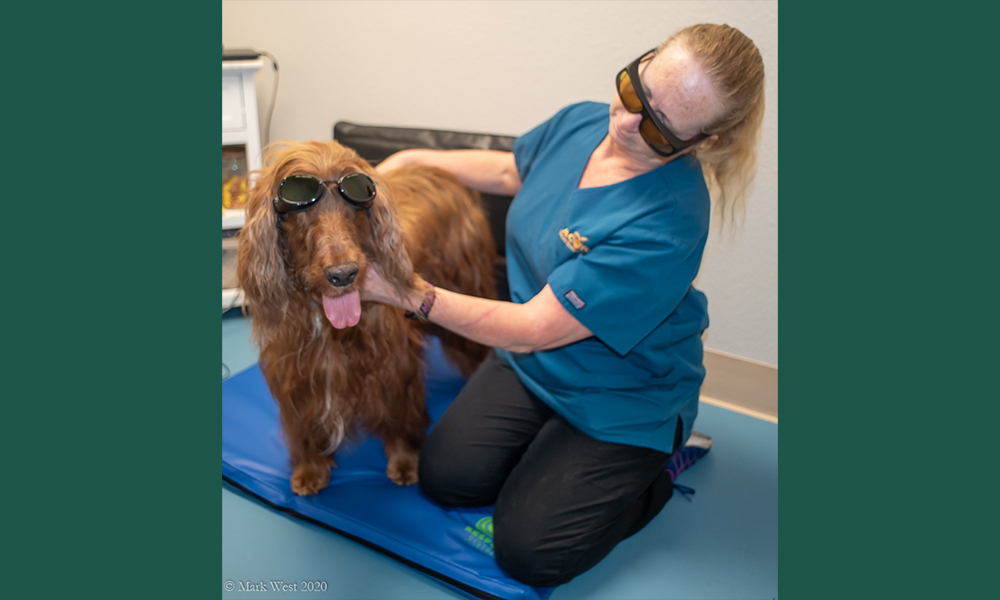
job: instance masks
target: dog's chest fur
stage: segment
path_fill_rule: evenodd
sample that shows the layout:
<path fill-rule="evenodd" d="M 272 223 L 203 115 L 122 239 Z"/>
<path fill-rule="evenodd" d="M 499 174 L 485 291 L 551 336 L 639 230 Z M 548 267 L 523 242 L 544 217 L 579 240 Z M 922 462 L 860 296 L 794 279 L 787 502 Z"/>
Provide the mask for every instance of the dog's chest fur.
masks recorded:
<path fill-rule="evenodd" d="M 392 399 L 401 397 L 405 392 L 400 387 L 400 380 L 413 381 L 418 373 L 422 335 L 413 324 L 402 316 L 402 311 L 381 304 L 363 303 L 361 319 L 357 326 L 339 330 L 330 325 L 319 303 L 311 303 L 307 310 L 289 312 L 306 316 L 309 327 L 281 327 L 281 331 L 296 339 L 276 340 L 263 348 L 266 379 L 296 382 L 296 389 L 290 391 L 292 396 L 309 396 L 322 399 L 322 406 L 305 407 L 314 426 L 322 429 L 334 444 L 332 451 L 343 437 L 353 437 L 359 430 L 370 431 L 377 429 L 393 418 Z M 270 348 L 299 348 L 295 356 L 271 356 Z M 401 366 L 407 373 L 388 373 L 388 369 L 399 370 Z"/>

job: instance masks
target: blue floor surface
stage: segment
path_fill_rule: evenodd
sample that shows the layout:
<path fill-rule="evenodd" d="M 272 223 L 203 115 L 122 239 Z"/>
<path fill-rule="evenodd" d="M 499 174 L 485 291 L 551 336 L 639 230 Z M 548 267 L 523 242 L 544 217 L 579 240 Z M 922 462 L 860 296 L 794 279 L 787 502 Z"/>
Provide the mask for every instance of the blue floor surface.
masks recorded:
<path fill-rule="evenodd" d="M 607 558 L 590 571 L 554 591 L 550 600 L 764 599 L 778 597 L 778 570 L 777 425 L 702 403 L 695 429 L 716 439 L 711 452 L 678 478 L 678 483 L 698 491 L 689 502 L 678 493 L 645 529 L 619 545 Z M 243 493 L 224 487 L 222 491 L 222 598 L 284 598 L 417 600 L 460 599 L 466 596 L 390 558 L 318 526 L 281 514 Z M 249 321 L 230 311 L 222 321 L 223 375 L 239 372 L 257 362 L 257 353 L 250 343 Z M 299 591 L 273 591 L 272 581 L 296 586 Z M 238 591 L 248 583 L 263 584 L 268 591 Z M 302 592 L 303 584 L 312 582 L 326 591 Z"/>

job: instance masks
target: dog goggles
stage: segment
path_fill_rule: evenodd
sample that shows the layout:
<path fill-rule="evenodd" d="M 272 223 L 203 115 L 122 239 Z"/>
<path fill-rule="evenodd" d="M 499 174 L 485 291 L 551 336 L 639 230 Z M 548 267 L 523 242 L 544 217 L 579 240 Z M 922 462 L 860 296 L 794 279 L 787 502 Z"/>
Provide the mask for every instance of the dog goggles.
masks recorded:
<path fill-rule="evenodd" d="M 639 64 L 653 53 L 654 49 L 637 58 L 617 75 L 616 86 L 620 98 L 625 109 L 632 113 L 641 113 L 643 117 L 639 130 L 642 138 L 656 153 L 662 156 L 670 156 L 677 152 L 693 145 L 705 138 L 705 134 L 699 134 L 687 141 L 681 140 L 670 131 L 656 116 L 655 112 L 650 105 L 642 86 L 638 70 Z"/>
<path fill-rule="evenodd" d="M 335 181 L 323 181 L 312 175 L 302 174 L 292 175 L 283 179 L 279 185 L 277 195 L 273 201 L 274 210 L 281 216 L 290 213 L 308 209 L 324 197 L 328 184 L 334 184 L 341 198 L 351 207 L 358 210 L 367 210 L 372 204 L 376 195 L 376 189 L 373 180 L 366 174 L 357 172 L 347 174 Z"/>

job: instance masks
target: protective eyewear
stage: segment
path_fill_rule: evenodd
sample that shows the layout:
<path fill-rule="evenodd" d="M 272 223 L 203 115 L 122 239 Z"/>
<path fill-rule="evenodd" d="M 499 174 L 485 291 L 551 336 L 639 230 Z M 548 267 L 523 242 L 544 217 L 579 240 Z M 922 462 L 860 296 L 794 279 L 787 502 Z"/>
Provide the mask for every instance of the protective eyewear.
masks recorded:
<path fill-rule="evenodd" d="M 699 134 L 687 141 L 680 139 L 669 130 L 656 116 L 655 112 L 651 106 L 643 89 L 638 70 L 640 63 L 656 51 L 654 49 L 637 58 L 617 75 L 616 86 L 620 98 L 625 109 L 632 113 L 641 113 L 643 117 L 639 130 L 642 138 L 656 153 L 662 156 L 670 156 L 677 152 L 689 147 L 706 138 L 706 134 Z"/>
<path fill-rule="evenodd" d="M 335 181 L 322 181 L 316 176 L 304 174 L 291 175 L 283 179 L 279 185 L 277 195 L 272 202 L 275 210 L 282 218 L 285 214 L 308 209 L 324 197 L 328 184 L 333 184 L 342 199 L 351 207 L 358 210 L 367 210 L 372 204 L 376 195 L 376 189 L 373 180 L 366 174 L 356 172 L 347 174 Z"/>

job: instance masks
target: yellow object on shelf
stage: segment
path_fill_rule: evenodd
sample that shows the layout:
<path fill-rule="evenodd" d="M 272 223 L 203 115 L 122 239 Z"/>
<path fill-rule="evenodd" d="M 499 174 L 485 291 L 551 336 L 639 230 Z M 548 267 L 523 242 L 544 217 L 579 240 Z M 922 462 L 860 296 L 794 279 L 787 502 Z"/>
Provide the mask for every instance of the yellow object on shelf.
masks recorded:
<path fill-rule="evenodd" d="M 223 209 L 239 209 L 245 206 L 247 199 L 247 182 L 246 177 L 234 176 L 229 179 L 223 184 L 222 199 Z"/>

